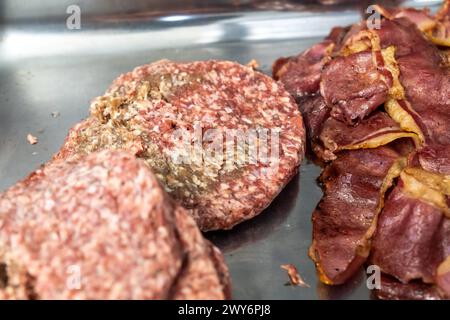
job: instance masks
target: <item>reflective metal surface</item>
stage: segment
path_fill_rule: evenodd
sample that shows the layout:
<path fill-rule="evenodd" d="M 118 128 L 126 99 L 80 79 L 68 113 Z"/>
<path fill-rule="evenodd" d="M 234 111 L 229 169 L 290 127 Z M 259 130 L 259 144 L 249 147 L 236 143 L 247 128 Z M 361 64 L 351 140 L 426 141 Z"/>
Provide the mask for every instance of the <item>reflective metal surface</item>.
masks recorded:
<path fill-rule="evenodd" d="M 278 57 L 296 54 L 324 37 L 332 26 L 349 24 L 357 21 L 365 7 L 355 6 L 355 1 L 341 1 L 336 5 L 319 7 L 315 1 L 218 1 L 213 8 L 204 1 L 189 1 L 189 9 L 177 0 L 171 9 L 164 1 L 78 1 L 81 11 L 81 30 L 69 30 L 66 26 L 66 10 L 72 1 L 17 1 L 7 0 L 0 3 L 0 192 L 10 186 L 49 159 L 60 147 L 69 128 L 87 115 L 89 102 L 94 97 L 103 93 L 114 78 L 138 65 L 164 58 L 176 60 L 227 59 L 246 63 L 252 59 L 257 59 L 264 72 L 269 73 L 272 62 Z M 320 169 L 306 162 L 301 166 L 301 171 L 266 211 L 256 218 L 240 225 L 231 231 L 206 234 L 225 252 L 233 280 L 234 299 L 368 299 L 371 293 L 366 289 L 363 271 L 345 286 L 327 287 L 318 282 L 313 264 L 306 254 L 311 238 L 311 214 L 322 194 L 315 181 Z M 286 263 L 294 263 L 310 288 L 286 286 L 287 274 L 279 266 Z M 435 7 L 440 1 L 405 1 L 406 5 L 430 5 Z M 40 139 L 37 145 L 28 145 L 26 137 L 29 132 Z"/>

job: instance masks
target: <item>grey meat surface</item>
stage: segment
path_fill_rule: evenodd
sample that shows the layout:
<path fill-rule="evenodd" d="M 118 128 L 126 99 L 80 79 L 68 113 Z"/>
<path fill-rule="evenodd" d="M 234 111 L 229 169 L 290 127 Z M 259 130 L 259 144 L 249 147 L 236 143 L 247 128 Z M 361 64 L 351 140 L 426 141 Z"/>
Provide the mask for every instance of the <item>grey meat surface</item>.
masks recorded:
<path fill-rule="evenodd" d="M 246 66 L 227 61 L 201 61 L 185 63 L 163 60 L 142 66 L 117 78 L 106 93 L 92 102 L 90 116 L 71 130 L 62 148 L 54 159 L 78 157 L 100 149 L 126 149 L 145 161 L 171 196 L 189 211 L 203 231 L 231 228 L 237 224 L 253 217 L 266 208 L 296 173 L 303 158 L 305 137 L 302 118 L 295 102 L 283 86 L 269 77 Z"/>

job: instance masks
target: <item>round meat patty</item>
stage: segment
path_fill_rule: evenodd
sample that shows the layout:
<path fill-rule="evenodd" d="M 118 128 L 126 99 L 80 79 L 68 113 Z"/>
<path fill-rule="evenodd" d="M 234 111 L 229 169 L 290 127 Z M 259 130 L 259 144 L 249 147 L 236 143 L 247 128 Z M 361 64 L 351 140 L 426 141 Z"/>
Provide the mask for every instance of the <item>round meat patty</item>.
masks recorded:
<path fill-rule="evenodd" d="M 170 195 L 188 209 L 202 230 L 228 229 L 245 220 L 252 218 L 266 208 L 295 174 L 303 157 L 305 136 L 302 119 L 294 100 L 279 83 L 257 71 L 237 63 L 225 61 L 203 61 L 187 63 L 179 63 L 163 60 L 147 65 L 141 66 L 115 80 L 105 95 L 94 100 L 91 106 L 91 117 L 73 128 L 56 158 L 66 158 L 104 148 L 126 149 L 143 159 L 151 168 Z"/>
<path fill-rule="evenodd" d="M 105 150 L 88 155 L 77 160 L 56 160 L 48 164 L 4 193 L 0 195 L 0 298 L 7 299 L 220 299 L 229 298 L 229 275 L 221 254 L 203 237 L 195 222 L 183 208 L 173 202 L 165 192 L 144 162 L 125 152 Z"/>

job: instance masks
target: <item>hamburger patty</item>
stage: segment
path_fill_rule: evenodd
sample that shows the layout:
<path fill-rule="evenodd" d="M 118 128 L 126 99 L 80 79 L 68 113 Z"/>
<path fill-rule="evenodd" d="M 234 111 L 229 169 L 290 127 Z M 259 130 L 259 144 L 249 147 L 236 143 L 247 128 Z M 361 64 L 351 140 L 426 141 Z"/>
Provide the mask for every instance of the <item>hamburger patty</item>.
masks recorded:
<path fill-rule="evenodd" d="M 0 195 L 0 298 L 15 299 L 229 299 L 229 276 L 221 253 L 203 238 L 194 221 L 185 210 L 170 199 L 146 165 L 131 154 L 121 151 L 103 150 L 77 159 L 53 161 Z"/>
<path fill-rule="evenodd" d="M 256 215 L 266 208 L 295 174 L 303 157 L 305 140 L 302 118 L 292 97 L 284 90 L 283 85 L 252 69 L 233 62 L 223 61 L 207 61 L 180 63 L 162 60 L 136 69 L 117 78 L 106 93 L 92 102 L 90 116 L 71 130 L 62 148 L 54 159 L 76 157 L 104 148 L 128 150 L 145 161 L 171 196 L 188 209 L 202 230 L 229 229 L 235 225 Z"/>

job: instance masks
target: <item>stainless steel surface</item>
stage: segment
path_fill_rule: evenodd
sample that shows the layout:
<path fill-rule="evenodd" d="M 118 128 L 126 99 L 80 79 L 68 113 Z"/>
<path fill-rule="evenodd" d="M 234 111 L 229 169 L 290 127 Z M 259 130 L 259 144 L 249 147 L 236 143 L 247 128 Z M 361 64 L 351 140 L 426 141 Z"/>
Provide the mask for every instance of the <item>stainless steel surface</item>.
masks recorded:
<path fill-rule="evenodd" d="M 0 6 L 0 191 L 4 190 L 46 161 L 58 150 L 69 128 L 87 115 L 89 102 L 94 97 L 103 93 L 114 78 L 138 65 L 164 58 L 177 60 L 227 59 L 245 63 L 253 59 L 258 60 L 264 72 L 270 73 L 270 66 L 276 58 L 298 53 L 325 36 L 331 27 L 356 22 L 360 16 L 358 7 L 328 7 L 319 12 L 316 6 L 303 5 L 301 1 L 295 1 L 295 11 L 276 10 L 275 2 L 255 10 L 230 7 L 231 1 L 223 1 L 219 13 L 211 12 L 211 8 L 202 13 L 193 14 L 182 10 L 175 15 L 156 15 L 147 2 L 144 10 L 142 1 L 130 1 L 126 8 L 120 6 L 118 1 L 101 0 L 95 5 L 90 1 L 80 1 L 81 13 L 81 30 L 66 29 L 66 8 L 71 1 L 39 1 L 26 8 L 24 1 L 3 1 Z M 233 231 L 211 233 L 206 235 L 223 249 L 232 274 L 234 299 L 368 299 L 371 293 L 366 289 L 363 271 L 345 286 L 327 287 L 318 282 L 313 264 L 306 254 L 311 238 L 310 216 L 322 193 L 315 181 L 320 169 L 306 161 L 302 166 L 300 172 L 267 210 L 258 217 L 237 227 Z M 280 264 L 294 263 L 310 288 L 286 286 L 287 276 Z M 408 5 L 436 5 L 440 1 L 407 1 Z M 29 132 L 40 139 L 37 145 L 27 144 L 26 137 Z M 59 112 L 59 117 L 52 117 L 52 112 Z"/>

